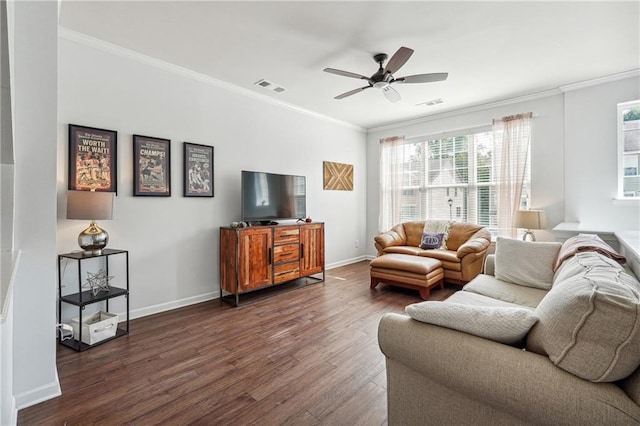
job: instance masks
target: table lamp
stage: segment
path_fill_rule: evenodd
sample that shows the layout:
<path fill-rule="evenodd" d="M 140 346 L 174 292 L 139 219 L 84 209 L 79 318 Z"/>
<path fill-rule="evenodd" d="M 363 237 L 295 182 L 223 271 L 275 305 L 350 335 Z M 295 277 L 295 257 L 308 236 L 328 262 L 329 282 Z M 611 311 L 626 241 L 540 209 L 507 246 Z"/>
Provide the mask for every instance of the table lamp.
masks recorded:
<path fill-rule="evenodd" d="M 70 190 L 67 194 L 67 219 L 71 219 L 90 220 L 90 225 L 78 235 L 78 243 L 86 255 L 101 255 L 108 242 L 109 238 L 108 233 L 103 229 L 97 226 L 95 220 L 108 220 L 112 219 L 114 193 L 110 192 L 105 192 L 74 190 Z"/>
<path fill-rule="evenodd" d="M 530 236 L 532 241 L 536 241 L 533 230 L 546 229 L 546 221 L 545 212 L 542 210 L 519 210 L 515 212 L 514 223 L 514 228 L 521 228 L 525 229 L 522 240 L 526 241 L 528 235 Z"/>

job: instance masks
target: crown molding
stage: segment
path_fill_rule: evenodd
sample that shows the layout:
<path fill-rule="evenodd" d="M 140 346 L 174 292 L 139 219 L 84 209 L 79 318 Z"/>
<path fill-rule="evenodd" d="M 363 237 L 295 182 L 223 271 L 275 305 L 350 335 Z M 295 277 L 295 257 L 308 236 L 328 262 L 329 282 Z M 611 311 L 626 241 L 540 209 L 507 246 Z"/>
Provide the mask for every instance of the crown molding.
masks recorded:
<path fill-rule="evenodd" d="M 264 95 L 188 69 L 129 49 L 90 36 L 61 26 L 58 26 L 58 37 L 104 51 L 128 59 L 142 63 L 187 78 L 212 86 L 226 90 L 266 103 L 310 116 L 361 132 L 366 134 L 366 129 L 356 125 L 340 120 Z"/>
<path fill-rule="evenodd" d="M 427 122 L 440 119 L 489 109 L 533 100 L 561 94 L 562 92 L 558 89 L 552 89 L 507 99 L 490 102 L 452 110 L 404 121 L 396 122 L 374 127 L 367 129 L 367 133 L 371 133 L 379 131 L 384 131 L 393 129 Z"/>
<path fill-rule="evenodd" d="M 559 90 L 566 92 L 585 88 L 595 86 L 620 80 L 640 76 L 640 69 L 634 69 L 629 71 L 628 71 L 585 81 L 559 86 Z"/>
<path fill-rule="evenodd" d="M 389 130 L 427 122 L 448 117 L 459 115 L 512 104 L 528 101 L 556 95 L 571 91 L 640 76 L 640 69 L 635 69 L 629 71 L 589 80 L 560 86 L 557 88 L 512 98 L 487 103 L 479 104 L 473 106 L 447 111 L 440 113 L 403 121 L 395 122 L 373 127 L 367 129 L 367 133 Z"/>

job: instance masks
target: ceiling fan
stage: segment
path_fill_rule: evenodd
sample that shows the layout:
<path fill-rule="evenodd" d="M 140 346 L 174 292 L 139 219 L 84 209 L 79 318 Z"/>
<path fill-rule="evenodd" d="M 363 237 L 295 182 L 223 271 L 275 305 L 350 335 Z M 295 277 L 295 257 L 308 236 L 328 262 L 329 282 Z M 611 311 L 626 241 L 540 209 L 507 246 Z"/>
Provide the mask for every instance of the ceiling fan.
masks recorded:
<path fill-rule="evenodd" d="M 330 73 L 343 76 L 365 80 L 369 83 L 367 86 L 361 87 L 338 95 L 333 99 L 342 99 L 373 87 L 381 90 L 387 99 L 392 103 L 400 101 L 400 94 L 390 85 L 396 83 L 424 83 L 442 81 L 448 77 L 448 73 L 438 73 L 420 74 L 398 78 L 394 78 L 393 74 L 403 66 L 414 52 L 412 49 L 405 47 L 400 47 L 387 63 L 385 68 L 383 64 L 388 58 L 387 54 L 382 53 L 374 55 L 373 58 L 379 65 L 379 70 L 369 77 L 359 74 L 332 68 L 325 68 L 324 71 Z"/>

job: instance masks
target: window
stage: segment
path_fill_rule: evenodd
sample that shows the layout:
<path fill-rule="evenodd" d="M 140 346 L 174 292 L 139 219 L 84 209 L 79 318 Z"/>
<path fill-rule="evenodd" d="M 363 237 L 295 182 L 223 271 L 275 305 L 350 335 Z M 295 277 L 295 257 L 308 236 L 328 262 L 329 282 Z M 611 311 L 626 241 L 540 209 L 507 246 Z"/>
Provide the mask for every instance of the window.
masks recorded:
<path fill-rule="evenodd" d="M 618 159 L 619 163 L 618 180 L 618 198 L 623 199 L 640 198 L 640 100 L 618 104 Z"/>
<path fill-rule="evenodd" d="M 382 153 L 381 170 L 381 180 L 397 182 L 396 195 L 399 199 L 400 211 L 400 222 L 430 219 L 448 219 L 458 221 L 475 223 L 488 229 L 496 236 L 498 232 L 498 213 L 497 176 L 501 173 L 496 146 L 502 138 L 501 134 L 497 136 L 490 125 L 457 134 L 451 134 L 440 136 L 405 139 L 403 143 L 385 145 L 382 149 L 394 151 Z M 530 193 L 529 149 L 527 144 L 527 158 L 518 161 L 524 161 L 525 175 L 519 208 L 528 208 Z M 392 225 L 393 219 L 381 217 L 381 227 Z M 381 209 L 383 216 L 387 213 L 385 209 Z"/>

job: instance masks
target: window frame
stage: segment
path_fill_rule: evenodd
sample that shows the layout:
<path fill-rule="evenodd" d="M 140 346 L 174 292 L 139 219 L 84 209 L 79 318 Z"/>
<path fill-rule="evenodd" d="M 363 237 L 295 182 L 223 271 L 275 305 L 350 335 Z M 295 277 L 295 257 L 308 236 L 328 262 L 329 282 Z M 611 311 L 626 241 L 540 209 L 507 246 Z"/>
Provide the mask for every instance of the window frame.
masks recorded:
<path fill-rule="evenodd" d="M 466 168 L 468 172 L 467 183 L 461 183 L 429 184 L 427 175 L 422 176 L 423 181 L 414 182 L 409 178 L 409 184 L 402 189 L 402 195 L 409 195 L 409 192 L 416 193 L 423 193 L 441 188 L 451 192 L 448 196 L 452 196 L 460 189 L 465 193 L 464 197 L 476 197 L 475 201 L 470 202 L 476 207 L 469 206 L 465 201 L 465 206 L 452 206 L 456 208 L 450 211 L 450 219 L 470 221 L 478 224 L 482 219 L 489 222 L 483 225 L 493 234 L 498 235 L 495 221 L 491 219 L 491 214 L 486 218 L 482 218 L 478 209 L 480 208 L 478 198 L 480 188 L 489 188 L 489 192 L 494 191 L 497 185 L 495 170 L 497 166 L 494 159 L 489 167 L 492 169 L 490 181 L 478 181 L 477 147 L 472 141 L 468 151 L 463 151 L 468 153 Z M 467 137 L 479 134 L 492 132 L 492 127 L 487 125 L 436 134 L 423 135 L 405 138 L 403 146 L 420 143 L 428 153 L 430 142 L 440 141 L 450 138 L 454 140 L 458 137 Z M 401 220 L 422 220 L 423 208 L 419 198 L 415 204 L 409 203 L 402 206 Z M 531 195 L 531 170 L 528 166 L 528 180 L 523 191 L 523 202 L 528 205 Z M 406 170 L 402 173 L 422 175 L 419 170 Z M 528 157 L 530 162 L 531 154 L 531 145 L 529 145 Z M 414 219 L 407 217 L 418 213 Z M 469 211 L 475 207 L 475 212 Z M 494 144 L 492 150 L 496 149 Z M 463 210 L 458 214 L 459 209 Z"/>
<path fill-rule="evenodd" d="M 624 196 L 624 175 L 625 163 L 624 158 L 625 154 L 624 147 L 624 138 L 623 121 L 624 111 L 633 108 L 640 108 L 640 99 L 619 103 L 617 105 L 617 118 L 616 122 L 617 132 L 617 159 L 618 163 L 617 172 L 617 193 L 614 201 L 627 203 L 628 202 L 640 204 L 640 196 L 628 197 L 630 196 Z"/>

